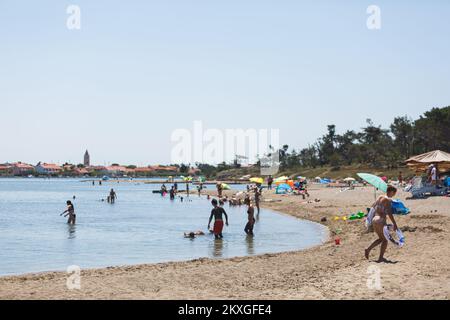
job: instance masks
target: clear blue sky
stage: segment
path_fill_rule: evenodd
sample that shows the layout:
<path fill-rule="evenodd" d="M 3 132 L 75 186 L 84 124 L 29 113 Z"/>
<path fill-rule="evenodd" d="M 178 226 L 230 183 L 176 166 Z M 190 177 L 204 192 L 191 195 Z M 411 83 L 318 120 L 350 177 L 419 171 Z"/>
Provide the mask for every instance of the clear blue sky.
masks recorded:
<path fill-rule="evenodd" d="M 140 164 L 170 162 L 170 134 L 176 128 L 191 128 L 193 120 L 202 120 L 207 128 L 281 128 L 281 141 L 295 147 L 305 147 L 325 132 L 327 124 L 336 124 L 338 132 L 364 127 L 366 118 L 372 118 L 375 123 L 387 126 L 395 116 L 408 115 L 415 118 L 431 107 L 442 107 L 450 104 L 450 2 L 446 0 L 422 1 L 346 1 L 184 0 L 146 1 L 42 0 L 36 1 L 0 0 L 0 162 L 13 161 L 81 162 L 85 148 L 89 149 L 94 163 L 102 164 L 114 162 Z M 371 3 L 381 7 L 382 30 L 368 31 L 366 9 Z M 66 28 L 67 8 L 71 3 L 81 7 L 81 31 L 71 31 Z"/>

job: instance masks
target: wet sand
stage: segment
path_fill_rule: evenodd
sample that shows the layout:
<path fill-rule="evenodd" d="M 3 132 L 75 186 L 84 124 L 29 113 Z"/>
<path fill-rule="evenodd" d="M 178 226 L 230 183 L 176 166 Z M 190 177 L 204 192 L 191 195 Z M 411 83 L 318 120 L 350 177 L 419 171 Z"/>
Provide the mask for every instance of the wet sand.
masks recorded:
<path fill-rule="evenodd" d="M 396 198 L 402 199 L 412 212 L 407 216 L 396 216 L 398 225 L 405 230 L 406 244 L 401 250 L 389 245 L 385 257 L 393 263 L 376 263 L 379 248 L 373 251 L 368 262 L 364 257 L 364 250 L 376 237 L 374 233 L 366 233 L 363 220 L 345 221 L 332 219 L 337 215 L 341 216 L 363 210 L 373 202 L 373 187 L 359 188 L 342 192 L 338 188 L 310 187 L 311 201 L 318 197 L 321 202 L 305 203 L 301 196 L 283 196 L 265 192 L 263 198 L 275 202 L 262 202 L 263 206 L 300 218 L 322 223 L 330 228 L 330 239 L 323 245 L 302 251 L 218 260 L 208 259 L 198 259 L 193 261 L 105 268 L 101 269 L 81 270 L 81 290 L 68 290 L 66 284 L 68 274 L 64 272 L 53 272 L 6 277 L 0 277 L 0 299 L 384 299 L 448 299 L 450 295 L 450 197 L 434 197 L 418 200 L 404 200 L 410 193 L 400 192 Z M 341 245 L 334 244 L 334 232 L 340 228 Z M 367 285 L 373 282 L 379 271 L 381 287 Z M 263 209 L 260 218 L 265 218 Z"/>

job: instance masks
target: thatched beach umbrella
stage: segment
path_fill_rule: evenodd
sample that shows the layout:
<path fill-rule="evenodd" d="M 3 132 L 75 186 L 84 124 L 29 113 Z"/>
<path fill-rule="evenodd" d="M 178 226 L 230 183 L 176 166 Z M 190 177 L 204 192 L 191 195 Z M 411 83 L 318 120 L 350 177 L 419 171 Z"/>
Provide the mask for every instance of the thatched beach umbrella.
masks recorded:
<path fill-rule="evenodd" d="M 440 150 L 436 150 L 430 152 L 415 156 L 410 158 L 405 161 L 408 167 L 412 168 L 415 172 L 426 172 L 430 164 L 437 164 L 440 171 L 450 171 L 450 153 L 445 152 Z"/>

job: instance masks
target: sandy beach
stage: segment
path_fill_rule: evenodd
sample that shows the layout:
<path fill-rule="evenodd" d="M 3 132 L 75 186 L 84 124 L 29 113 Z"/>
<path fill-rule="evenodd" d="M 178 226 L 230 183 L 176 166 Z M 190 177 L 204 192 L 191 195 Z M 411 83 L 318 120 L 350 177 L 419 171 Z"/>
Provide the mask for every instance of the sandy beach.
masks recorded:
<path fill-rule="evenodd" d="M 283 196 L 265 192 L 263 206 L 290 215 L 324 224 L 330 229 L 330 238 L 323 245 L 302 251 L 218 260 L 208 259 L 198 259 L 192 261 L 81 270 L 81 290 L 68 290 L 66 284 L 68 274 L 64 272 L 53 272 L 16 276 L 0 277 L 0 299 L 384 299 L 448 299 L 450 295 L 450 197 L 433 197 L 417 200 L 405 200 L 410 194 L 400 191 L 397 196 L 412 210 L 408 216 L 396 216 L 397 222 L 404 232 L 407 244 L 401 249 L 389 245 L 386 256 L 392 263 L 377 264 L 378 248 L 373 251 L 369 261 L 364 258 L 364 249 L 376 238 L 375 234 L 366 232 L 363 220 L 348 221 L 334 220 L 334 216 L 342 216 L 366 209 L 373 201 L 373 188 L 369 187 L 343 191 L 339 189 L 313 186 L 309 189 L 312 200 L 319 198 L 320 202 L 307 203 L 301 196 Z M 368 288 L 367 283 L 379 270 L 382 288 Z M 340 228 L 341 246 L 334 245 L 334 232 Z M 264 209 L 260 217 L 264 220 Z"/>

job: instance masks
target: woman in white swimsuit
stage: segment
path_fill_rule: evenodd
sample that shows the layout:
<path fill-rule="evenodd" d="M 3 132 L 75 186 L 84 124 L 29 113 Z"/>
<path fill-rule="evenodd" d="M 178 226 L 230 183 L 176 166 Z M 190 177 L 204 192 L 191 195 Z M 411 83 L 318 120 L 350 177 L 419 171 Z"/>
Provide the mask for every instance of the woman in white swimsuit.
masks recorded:
<path fill-rule="evenodd" d="M 383 257 L 385 252 L 388 244 L 388 240 L 384 236 L 383 230 L 387 223 L 386 224 L 386 220 L 388 215 L 394 226 L 395 232 L 398 228 L 396 222 L 392 214 L 391 204 L 392 202 L 392 197 L 396 195 L 397 189 L 392 186 L 388 186 L 386 196 L 380 196 L 377 200 L 373 205 L 375 212 L 374 216 L 372 220 L 372 225 L 374 230 L 378 236 L 378 239 L 373 242 L 365 251 L 365 255 L 366 259 L 369 259 L 369 255 L 372 249 L 381 244 L 379 260 L 376 262 L 384 262 L 388 261 Z"/>

